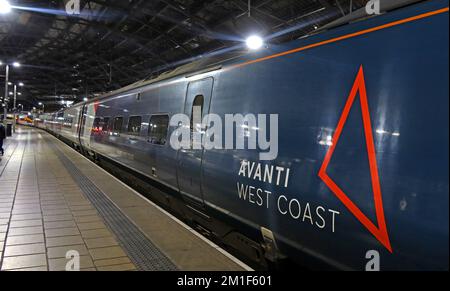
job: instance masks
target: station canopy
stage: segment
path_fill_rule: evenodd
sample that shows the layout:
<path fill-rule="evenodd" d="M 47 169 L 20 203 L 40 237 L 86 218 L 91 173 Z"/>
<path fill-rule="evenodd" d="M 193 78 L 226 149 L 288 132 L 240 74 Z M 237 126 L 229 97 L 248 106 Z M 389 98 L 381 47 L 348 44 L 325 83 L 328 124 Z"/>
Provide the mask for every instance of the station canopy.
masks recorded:
<path fill-rule="evenodd" d="M 32 0 L 11 0 L 12 12 L 0 15 L 0 61 L 19 61 L 23 66 L 11 70 L 10 80 L 25 83 L 18 101 L 31 106 L 42 103 L 57 110 L 63 101 L 79 102 L 85 97 L 92 98 L 142 80 L 158 76 L 190 60 L 234 47 L 244 42 L 246 37 L 255 33 L 265 37 L 271 35 L 270 43 L 280 43 L 295 39 L 311 33 L 336 19 L 346 16 L 366 5 L 367 0 L 182 0 L 126 0 L 70 1 L 68 7 L 64 1 Z M 0 66 L 0 84 L 4 73 Z"/>

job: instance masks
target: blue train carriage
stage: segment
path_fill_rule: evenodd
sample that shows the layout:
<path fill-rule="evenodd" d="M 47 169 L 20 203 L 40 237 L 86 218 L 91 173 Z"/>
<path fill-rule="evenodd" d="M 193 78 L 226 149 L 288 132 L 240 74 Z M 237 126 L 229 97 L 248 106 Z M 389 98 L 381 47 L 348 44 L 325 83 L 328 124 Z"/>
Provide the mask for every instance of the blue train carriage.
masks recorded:
<path fill-rule="evenodd" d="M 426 1 L 361 21 L 342 26 L 282 45 L 271 45 L 263 51 L 225 60 L 194 63 L 153 80 L 140 82 L 64 112 L 66 120 L 70 115 L 73 128 L 67 127 L 63 135 L 76 138 L 84 151 L 122 167 L 150 183 L 160 202 L 195 224 L 206 233 L 237 250 L 247 258 L 260 263 L 289 259 L 308 267 L 362 270 L 379 267 L 383 270 L 448 270 L 448 205 L 449 99 L 448 76 L 448 1 Z M 169 121 L 179 112 L 191 116 L 194 106 L 201 106 L 203 116 L 214 114 L 223 120 L 236 117 L 232 137 L 244 134 L 246 145 L 255 139 L 265 138 L 266 144 L 258 150 L 222 149 L 175 149 L 170 146 L 171 135 L 179 128 Z M 254 125 L 236 115 L 257 115 Z M 224 127 L 221 135 L 224 147 L 227 137 Z"/>

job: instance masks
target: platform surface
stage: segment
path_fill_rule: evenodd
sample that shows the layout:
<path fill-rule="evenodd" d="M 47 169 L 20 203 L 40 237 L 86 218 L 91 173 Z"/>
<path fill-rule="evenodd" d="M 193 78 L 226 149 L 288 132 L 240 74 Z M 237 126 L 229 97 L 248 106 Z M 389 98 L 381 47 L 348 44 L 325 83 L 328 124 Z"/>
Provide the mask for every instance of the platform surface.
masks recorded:
<path fill-rule="evenodd" d="M 5 140 L 5 156 L 0 158 L 0 270 L 66 270 L 68 251 L 76 251 L 80 256 L 80 269 L 93 271 L 170 270 L 193 271 L 243 271 L 249 268 L 214 244 L 210 243 L 181 222 L 57 139 L 44 131 L 38 129 L 19 127 L 13 137 Z"/>

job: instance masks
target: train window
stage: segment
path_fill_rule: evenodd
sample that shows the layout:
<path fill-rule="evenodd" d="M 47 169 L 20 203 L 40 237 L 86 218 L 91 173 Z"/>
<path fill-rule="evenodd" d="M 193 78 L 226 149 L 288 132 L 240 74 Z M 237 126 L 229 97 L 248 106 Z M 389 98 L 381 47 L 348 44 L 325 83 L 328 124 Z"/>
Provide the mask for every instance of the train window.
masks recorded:
<path fill-rule="evenodd" d="M 204 100 L 204 96 L 202 95 L 197 95 L 194 100 L 193 102 L 191 114 L 190 130 L 192 134 L 194 132 L 194 128 L 198 128 L 196 127 L 198 126 L 194 125 L 194 108 L 195 108 L 199 109 L 200 115 L 200 121 L 202 120 L 203 112 Z M 192 137 L 191 140 L 192 142 Z"/>
<path fill-rule="evenodd" d="M 63 126 L 66 128 L 72 128 L 73 124 L 73 118 L 69 117 L 65 118 L 64 121 Z"/>
<path fill-rule="evenodd" d="M 149 142 L 156 145 L 165 145 L 167 141 L 167 137 L 169 121 L 169 116 L 167 115 L 155 115 L 151 117 L 149 127 Z"/>
<path fill-rule="evenodd" d="M 132 116 L 129 118 L 128 127 L 128 134 L 135 135 L 139 135 L 140 133 L 141 128 L 142 118 L 141 116 Z"/>
<path fill-rule="evenodd" d="M 101 122 L 102 127 L 102 131 L 106 132 L 109 131 L 109 122 L 110 118 L 109 117 L 105 117 L 103 120 L 102 124 Z"/>
<path fill-rule="evenodd" d="M 123 117 L 116 117 L 114 120 L 114 128 L 113 128 L 115 133 L 119 133 L 122 132 L 123 121 Z"/>
<path fill-rule="evenodd" d="M 92 128 L 92 132 L 99 132 L 100 130 L 100 128 L 101 118 L 95 118 L 93 124 Z"/>

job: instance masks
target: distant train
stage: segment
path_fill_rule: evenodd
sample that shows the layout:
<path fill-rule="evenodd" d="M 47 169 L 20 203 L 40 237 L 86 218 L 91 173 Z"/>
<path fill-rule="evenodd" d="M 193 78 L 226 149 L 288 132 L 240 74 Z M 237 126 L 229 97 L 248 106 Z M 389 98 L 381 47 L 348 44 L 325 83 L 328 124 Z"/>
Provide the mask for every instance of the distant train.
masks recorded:
<path fill-rule="evenodd" d="M 148 196 L 215 239 L 239 253 L 243 258 L 262 266 L 273 265 L 288 260 L 313 269 L 376 270 L 448 270 L 449 194 L 449 27 L 448 2 L 439 0 L 410 5 L 382 15 L 340 26 L 282 45 L 270 46 L 260 51 L 195 62 L 154 79 L 142 81 L 106 95 L 38 119 L 37 126 L 44 128 L 90 157 L 117 168 L 149 186 Z M 275 159 L 261 159 L 261 149 L 173 148 L 173 135 L 184 126 L 193 135 L 205 137 L 208 133 L 193 120 L 194 108 L 200 108 L 202 118 L 211 113 L 225 121 L 227 114 L 278 116 L 277 128 L 263 132 L 261 123 L 249 127 L 247 119 L 237 120 L 231 134 L 237 141 L 241 133 L 247 144 L 255 135 L 278 133 Z M 171 120 L 178 114 L 186 114 L 191 125 L 175 124 Z M 226 140 L 226 130 L 213 139 Z"/>

